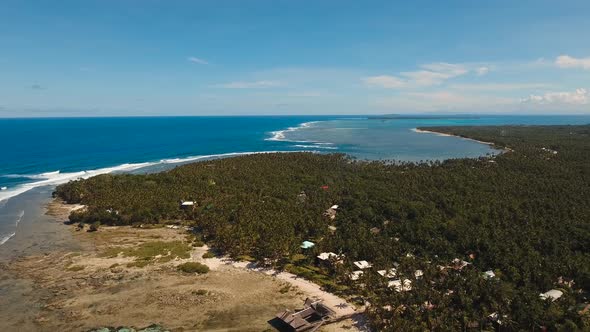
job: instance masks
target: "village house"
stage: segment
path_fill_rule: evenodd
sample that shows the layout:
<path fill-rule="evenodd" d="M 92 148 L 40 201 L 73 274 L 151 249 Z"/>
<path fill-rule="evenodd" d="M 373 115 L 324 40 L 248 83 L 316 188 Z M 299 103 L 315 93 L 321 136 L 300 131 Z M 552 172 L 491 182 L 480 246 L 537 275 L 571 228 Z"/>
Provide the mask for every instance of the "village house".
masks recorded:
<path fill-rule="evenodd" d="M 543 293 L 542 293 L 539 295 L 542 300 L 546 300 L 548 299 L 552 301 L 552 302 L 558 299 L 563 296 L 563 292 L 559 290 L 555 289 L 553 289 Z"/>
<path fill-rule="evenodd" d="M 422 270 L 416 270 L 414 274 L 415 279 L 420 279 L 422 278 L 424 274 Z"/>
<path fill-rule="evenodd" d="M 365 269 L 370 268 L 372 265 L 368 262 L 363 260 L 361 261 L 355 261 L 353 264 L 357 267 L 362 270 Z"/>
<path fill-rule="evenodd" d="M 457 258 L 456 258 L 451 262 L 453 264 L 449 267 L 456 270 L 461 270 L 465 267 L 472 264 L 471 263 Z"/>
<path fill-rule="evenodd" d="M 354 281 L 359 280 L 360 278 L 364 273 L 363 271 L 359 270 L 355 271 L 353 271 L 350 275 L 350 279 Z"/>
<path fill-rule="evenodd" d="M 308 241 L 303 241 L 301 245 L 300 244 L 300 248 L 305 249 L 309 249 L 315 246 L 315 243 Z"/>
<path fill-rule="evenodd" d="M 397 274 L 397 270 L 395 268 L 391 268 L 387 270 L 378 270 L 377 273 L 383 277 L 390 279 L 395 278 Z"/>
<path fill-rule="evenodd" d="M 323 325 L 331 320 L 335 317 L 336 313 L 331 309 L 322 303 L 322 301 L 317 301 L 307 298 L 304 304 L 304 308 L 295 312 L 288 310 L 278 314 L 273 320 L 268 322 L 279 331 L 292 331 L 297 332 L 310 331 L 308 332 L 316 331 Z"/>
<path fill-rule="evenodd" d="M 187 201 L 181 200 L 180 203 L 180 207 L 183 209 L 194 209 L 195 205 L 195 202 L 193 201 Z"/>
<path fill-rule="evenodd" d="M 343 255 L 338 255 L 332 252 L 323 252 L 316 256 L 317 262 L 319 264 L 327 265 L 331 265 L 334 263 L 336 263 L 340 264 L 344 261 L 342 261 Z"/>
<path fill-rule="evenodd" d="M 391 288 L 393 287 L 397 292 L 408 291 L 412 289 L 411 284 L 412 284 L 411 280 L 407 279 L 396 279 L 398 280 L 393 280 L 388 282 L 388 287 Z"/>
<path fill-rule="evenodd" d="M 334 205 L 332 206 L 324 212 L 324 216 L 328 217 L 330 220 L 334 220 L 336 218 L 336 214 L 337 210 L 339 207 L 338 205 Z"/>

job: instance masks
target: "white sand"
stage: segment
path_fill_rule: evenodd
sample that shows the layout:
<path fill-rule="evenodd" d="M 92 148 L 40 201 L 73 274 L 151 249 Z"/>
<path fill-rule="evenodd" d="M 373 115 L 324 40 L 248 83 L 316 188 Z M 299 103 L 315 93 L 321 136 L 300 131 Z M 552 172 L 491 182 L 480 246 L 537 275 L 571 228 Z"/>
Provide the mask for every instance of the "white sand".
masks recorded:
<path fill-rule="evenodd" d="M 348 317 L 353 318 L 359 326 L 352 327 L 349 331 L 369 331 L 364 322 L 363 308 L 358 309 L 344 299 L 331 293 L 322 290 L 319 285 L 290 273 L 286 272 L 279 272 L 273 269 L 267 268 L 262 268 L 253 263 L 245 262 L 237 262 L 225 257 L 218 258 L 218 257 L 203 259 L 202 256 L 208 249 L 207 245 L 197 249 L 193 252 L 192 259 L 207 265 L 212 270 L 219 270 L 225 267 L 230 267 L 250 270 L 268 275 L 289 283 L 293 286 L 296 287 L 308 297 L 321 300 L 328 306 L 336 312 L 336 319 Z"/>

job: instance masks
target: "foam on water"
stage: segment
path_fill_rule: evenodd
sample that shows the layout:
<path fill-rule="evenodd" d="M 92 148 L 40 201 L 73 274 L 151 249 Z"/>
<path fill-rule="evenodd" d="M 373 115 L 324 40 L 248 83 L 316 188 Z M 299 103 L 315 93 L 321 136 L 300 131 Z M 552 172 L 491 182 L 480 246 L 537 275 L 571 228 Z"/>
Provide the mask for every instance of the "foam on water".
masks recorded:
<path fill-rule="evenodd" d="M 10 234 L 1 238 L 0 239 L 0 245 L 3 245 L 5 243 L 17 233 L 14 232 Z"/>
<path fill-rule="evenodd" d="M 16 232 L 13 232 L 9 234 L 0 238 L 0 245 L 2 245 L 12 238 L 12 237 L 16 235 Z M 18 215 L 18 216 L 15 222 L 15 228 L 18 227 L 19 222 L 21 221 L 24 215 L 24 210 L 22 210 Z"/>
<path fill-rule="evenodd" d="M 290 127 L 286 129 L 275 131 L 269 133 L 273 136 L 265 139 L 265 140 L 270 141 L 283 141 L 287 142 L 306 143 L 312 143 L 319 144 L 319 142 L 310 141 L 306 140 L 291 140 L 286 138 L 287 134 L 303 129 L 309 128 L 316 124 L 322 121 L 311 121 L 309 122 L 305 122 L 296 127 Z"/>
<path fill-rule="evenodd" d="M 309 145 L 297 144 L 292 146 L 302 148 L 323 149 L 335 150 L 339 148 L 332 146 L 328 146 L 324 144 L 320 145 L 319 143 L 315 143 L 314 145 Z"/>

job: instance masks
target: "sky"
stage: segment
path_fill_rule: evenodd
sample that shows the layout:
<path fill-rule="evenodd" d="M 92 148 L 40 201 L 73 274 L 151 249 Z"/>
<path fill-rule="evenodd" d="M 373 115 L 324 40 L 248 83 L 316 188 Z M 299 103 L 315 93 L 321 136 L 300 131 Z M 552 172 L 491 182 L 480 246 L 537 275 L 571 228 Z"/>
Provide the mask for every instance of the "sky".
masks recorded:
<path fill-rule="evenodd" d="M 224 115 L 406 114 L 423 113 L 590 114 L 590 0 L 447 0 L 384 1 L 314 0 L 197 0 L 191 1 L 157 0 L 1 0 L 0 5 L 0 117 L 79 116 Z"/>

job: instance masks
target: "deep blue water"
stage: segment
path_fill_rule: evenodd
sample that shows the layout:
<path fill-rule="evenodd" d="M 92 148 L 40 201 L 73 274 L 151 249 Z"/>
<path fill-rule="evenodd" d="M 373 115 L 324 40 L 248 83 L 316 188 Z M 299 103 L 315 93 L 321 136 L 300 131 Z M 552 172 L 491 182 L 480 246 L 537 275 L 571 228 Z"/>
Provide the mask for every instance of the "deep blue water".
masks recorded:
<path fill-rule="evenodd" d="M 5 211 L 6 200 L 35 187 L 59 184 L 76 178 L 114 171 L 139 171 L 164 169 L 178 163 L 198 160 L 203 156 L 230 155 L 241 153 L 272 151 L 295 151 L 340 152 L 350 154 L 361 159 L 377 159 L 418 160 L 475 157 L 496 152 L 486 145 L 454 137 L 443 137 L 432 134 L 417 133 L 411 130 L 418 126 L 441 125 L 554 124 L 590 124 L 590 116 L 486 116 L 431 118 L 424 117 L 382 120 L 363 117 L 312 116 L 256 117 L 159 117 L 137 118 L 63 118 L 41 119 L 0 119 L 0 188 L 7 187 L 0 191 L 0 244 L 14 232 L 16 221 L 22 217 L 20 211 Z"/>

